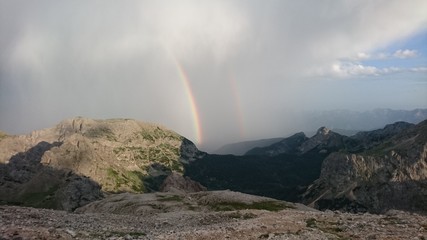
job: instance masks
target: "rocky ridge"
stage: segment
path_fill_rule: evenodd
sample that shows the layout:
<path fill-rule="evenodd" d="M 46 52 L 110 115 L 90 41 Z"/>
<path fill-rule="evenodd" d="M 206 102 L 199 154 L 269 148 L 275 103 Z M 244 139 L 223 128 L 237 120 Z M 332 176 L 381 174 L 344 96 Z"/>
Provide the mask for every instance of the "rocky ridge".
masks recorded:
<path fill-rule="evenodd" d="M 311 151 L 323 151 L 330 152 L 345 148 L 350 148 L 357 144 L 352 138 L 345 136 L 339 134 L 325 127 L 320 127 L 317 131 L 315 135 L 309 138 L 302 132 L 293 135 L 267 147 L 257 148 L 252 149 L 244 155 L 256 155 L 273 156 L 277 156 L 281 154 L 293 154 L 302 155 Z"/>
<path fill-rule="evenodd" d="M 427 120 L 417 125 L 410 125 L 403 123 L 398 123 L 386 126 L 384 129 L 368 133 L 361 133 L 354 137 L 359 138 L 363 135 L 369 135 L 362 138 L 363 144 L 367 149 L 358 153 L 338 152 L 330 154 L 323 162 L 320 177 L 308 189 L 304 195 L 305 203 L 311 206 L 321 209 L 338 209 L 355 212 L 360 211 L 367 211 L 379 213 L 392 209 L 397 209 L 427 213 L 427 208 L 425 204 L 427 200 Z"/>
<path fill-rule="evenodd" d="M 172 131 L 158 125 L 144 123 L 128 119 L 94 120 L 80 117 L 65 120 L 52 128 L 35 131 L 28 135 L 14 136 L 2 136 L 0 140 L 0 170 L 4 173 L 0 179 L 0 200 L 6 202 L 33 206 L 58 207 L 62 209 L 70 209 L 65 208 L 58 197 L 62 191 L 70 193 L 64 186 L 87 186 L 88 192 L 100 192 L 99 187 L 105 192 L 145 192 L 158 190 L 164 179 L 173 172 L 183 173 L 185 164 L 202 157 L 204 153 L 198 151 L 192 142 Z M 76 205 L 79 206 L 101 196 L 99 194 L 95 196 L 87 196 L 82 198 L 87 200 Z M 36 195 L 33 203 L 27 201 L 28 194 Z M 71 184 L 68 175 L 75 176 L 71 179 L 82 179 Z M 53 199 L 54 204 L 44 203 L 46 199 Z"/>
<path fill-rule="evenodd" d="M 245 155 L 261 155 L 274 156 L 285 153 L 295 153 L 296 148 L 297 148 L 304 142 L 308 140 L 308 139 L 303 132 L 301 132 L 293 135 L 278 142 L 265 147 L 257 147 L 250 150 L 245 153 Z"/>

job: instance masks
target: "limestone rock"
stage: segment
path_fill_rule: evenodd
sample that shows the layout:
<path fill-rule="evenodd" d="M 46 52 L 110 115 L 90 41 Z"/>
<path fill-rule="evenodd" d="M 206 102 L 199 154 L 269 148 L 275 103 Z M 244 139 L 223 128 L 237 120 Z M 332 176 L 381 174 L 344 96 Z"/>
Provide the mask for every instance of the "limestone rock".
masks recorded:
<path fill-rule="evenodd" d="M 357 154 L 343 153 L 332 153 L 323 162 L 320 178 L 313 183 L 304 194 L 305 204 L 322 209 L 338 209 L 350 211 L 359 211 L 384 212 L 390 209 L 396 209 L 426 213 L 427 191 L 427 120 L 417 125 L 409 127 L 405 124 L 397 123 L 395 127 L 405 127 L 400 133 L 394 134 L 396 128 L 389 126 L 382 131 L 370 135 L 383 135 L 381 143 L 373 143 L 377 140 L 363 142 L 373 147 Z"/>
<path fill-rule="evenodd" d="M 176 173 L 173 173 L 167 177 L 160 188 L 160 191 L 165 192 L 179 190 L 177 191 L 192 192 L 206 191 L 208 189 L 199 183 L 190 179 L 189 177 L 185 176 L 185 177 L 181 175 Z"/>

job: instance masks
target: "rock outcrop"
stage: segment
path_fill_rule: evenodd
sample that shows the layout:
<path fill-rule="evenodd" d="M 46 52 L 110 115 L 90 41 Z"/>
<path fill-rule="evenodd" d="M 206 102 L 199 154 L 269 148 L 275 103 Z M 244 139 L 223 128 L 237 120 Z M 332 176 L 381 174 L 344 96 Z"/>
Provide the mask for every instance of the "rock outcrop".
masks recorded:
<path fill-rule="evenodd" d="M 427 120 L 415 126 L 399 123 L 390 125 L 379 131 L 359 134 L 354 137 L 363 140 L 362 145 L 368 149 L 356 154 L 342 152 L 329 155 L 323 163 L 320 177 L 308 189 L 304 195 L 304 202 L 310 206 L 322 209 L 337 209 L 351 211 L 361 211 L 384 212 L 390 209 L 396 209 L 427 213 L 427 157 Z"/>
<path fill-rule="evenodd" d="M 177 173 L 173 173 L 167 177 L 162 184 L 160 188 L 161 193 L 162 192 L 167 192 L 171 191 L 173 192 L 177 191 L 190 192 L 196 192 L 205 191 L 208 189 L 205 187 L 197 182 L 192 180 L 187 176 L 183 176 Z"/>
<path fill-rule="evenodd" d="M 349 137 L 340 135 L 325 127 L 321 127 L 314 136 L 308 139 L 301 144 L 297 149 L 302 153 L 306 153 L 313 150 L 326 152 L 330 152 L 345 148 L 348 146 L 352 145 L 352 141 Z"/>

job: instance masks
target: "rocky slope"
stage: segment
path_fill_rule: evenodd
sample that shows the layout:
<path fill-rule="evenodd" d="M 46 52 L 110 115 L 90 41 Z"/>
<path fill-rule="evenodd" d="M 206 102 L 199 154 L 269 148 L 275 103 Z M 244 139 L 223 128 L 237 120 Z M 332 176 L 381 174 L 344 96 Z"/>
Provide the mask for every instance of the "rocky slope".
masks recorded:
<path fill-rule="evenodd" d="M 427 217 L 419 215 L 396 211 L 391 211 L 384 215 L 356 214 L 327 211 L 325 212 L 289 208 L 277 211 L 251 209 L 208 211 L 191 210 L 187 211 L 175 211 L 173 207 L 163 209 L 163 212 L 146 215 L 136 214 L 110 214 L 110 210 L 93 213 L 70 213 L 59 211 L 11 206 L 0 206 L 0 239 L 107 239 L 111 240 L 138 239 L 198 239 L 202 240 L 233 239 L 266 239 L 275 240 L 284 239 L 291 240 L 302 239 L 306 240 L 353 239 L 417 239 L 421 240 L 427 238 Z M 168 203 L 173 205 L 174 200 L 166 198 Z"/>
<path fill-rule="evenodd" d="M 101 200 L 90 203 L 76 210 L 75 213 L 108 213 L 132 215 L 148 215 L 159 214 L 167 212 L 207 212 L 230 211 L 250 209 L 277 211 L 285 209 L 314 210 L 301 204 L 291 203 L 270 198 L 240 193 L 227 190 L 225 191 L 206 191 L 190 193 L 180 192 L 163 192 L 140 194 L 127 193 L 117 194 L 113 194 Z"/>
<path fill-rule="evenodd" d="M 88 192 L 100 192 L 89 190 L 101 187 L 104 192 L 144 192 L 157 190 L 165 178 L 173 172 L 183 173 L 184 169 L 183 165 L 201 157 L 204 153 L 199 152 L 193 143 L 174 132 L 157 125 L 144 123 L 126 119 L 98 120 L 82 118 L 76 118 L 63 121 L 53 128 L 35 131 L 28 135 L 16 136 L 10 136 L 0 135 L 0 160 L 2 175 L 0 179 L 0 201 L 35 206 L 47 206 L 52 203 L 47 204 L 41 203 L 48 199 L 54 198 L 55 206 L 62 206 L 57 204 L 58 196 L 60 191 L 69 191 L 64 187 L 69 185 L 70 179 L 82 179 L 74 183 L 80 186 L 83 182 L 87 181 Z M 34 203 L 27 201 L 27 194 L 36 195 Z M 99 194 L 95 196 L 87 196 L 88 200 L 99 198 Z"/>
<path fill-rule="evenodd" d="M 357 153 L 337 152 L 330 155 L 324 160 L 320 176 L 308 189 L 304 196 L 304 202 L 312 206 L 322 209 L 341 209 L 349 211 L 359 211 L 382 212 L 392 209 L 397 209 L 427 213 L 427 167 L 427 119 L 416 126 L 403 123 L 398 123 L 386 126 L 383 130 L 357 134 L 354 138 L 361 139 L 361 146 L 366 149 Z"/>

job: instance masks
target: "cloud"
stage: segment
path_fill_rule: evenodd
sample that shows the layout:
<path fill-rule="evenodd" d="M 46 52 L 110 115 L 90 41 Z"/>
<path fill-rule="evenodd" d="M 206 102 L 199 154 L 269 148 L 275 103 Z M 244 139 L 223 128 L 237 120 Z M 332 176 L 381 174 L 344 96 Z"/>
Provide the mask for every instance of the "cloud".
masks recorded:
<path fill-rule="evenodd" d="M 417 50 L 413 50 L 407 49 L 403 50 L 399 49 L 400 50 L 397 50 L 393 53 L 383 52 L 375 53 L 371 53 L 359 52 L 353 56 L 347 59 L 348 60 L 356 61 L 377 60 L 385 60 L 398 58 L 401 59 L 414 58 L 419 56 L 419 52 Z"/>
<path fill-rule="evenodd" d="M 317 77 L 380 76 L 404 70 L 400 66 L 386 68 L 364 65 L 363 61 L 379 58 L 375 51 L 425 30 L 427 2 L 422 0 L 407 2 L 398 0 L 360 1 L 291 1 L 227 0 L 209 1 L 205 0 L 113 1 L 31 1 L 0 1 L 0 129 L 20 133 L 43 127 L 47 127 L 64 118 L 79 115 L 98 118 L 125 117 L 161 123 L 194 140 L 193 120 L 184 87 L 179 77 L 174 60 L 179 61 L 189 78 L 200 114 L 205 144 L 220 144 L 224 141 L 283 135 L 294 130 L 296 120 L 291 118 L 293 112 L 315 107 L 334 108 L 333 101 L 314 103 L 306 98 L 306 92 L 323 84 Z M 396 54 L 400 57 L 422 56 L 411 47 Z M 343 106 L 354 106 L 353 101 L 342 99 Z M 421 74 L 424 70 L 420 67 L 412 70 L 412 74 Z M 375 102 L 376 95 L 365 97 Z M 313 92 L 313 100 L 320 97 Z M 382 57 L 388 59 L 394 53 Z"/>
<path fill-rule="evenodd" d="M 427 67 L 412 67 L 408 68 L 402 67 L 395 67 L 393 66 L 380 68 L 374 66 L 364 65 L 360 63 L 349 62 L 341 61 L 343 62 L 338 61 L 325 68 L 315 68 L 308 71 L 311 76 L 333 77 L 340 78 L 360 77 L 379 76 L 384 76 L 397 73 L 407 73 L 411 72 L 422 73 L 427 72 Z"/>
<path fill-rule="evenodd" d="M 367 60 L 371 58 L 371 54 L 360 52 L 358 52 L 356 57 L 355 60 Z"/>
<path fill-rule="evenodd" d="M 427 67 L 413 67 L 415 68 L 410 68 L 410 71 L 417 72 L 427 72 Z"/>
<path fill-rule="evenodd" d="M 405 69 L 394 67 L 378 68 L 374 66 L 368 66 L 357 63 L 347 62 L 337 62 L 333 64 L 328 70 L 321 72 L 322 75 L 327 76 L 333 76 L 343 78 L 347 77 L 362 76 L 377 76 L 395 73 L 405 71 Z"/>
<path fill-rule="evenodd" d="M 411 50 L 407 49 L 403 50 L 399 49 L 400 50 L 395 51 L 393 55 L 394 57 L 403 59 L 407 58 L 411 58 L 416 57 L 418 56 L 418 52 L 415 50 Z"/>

